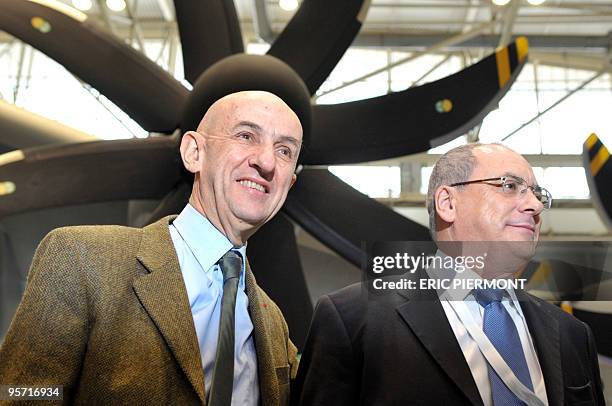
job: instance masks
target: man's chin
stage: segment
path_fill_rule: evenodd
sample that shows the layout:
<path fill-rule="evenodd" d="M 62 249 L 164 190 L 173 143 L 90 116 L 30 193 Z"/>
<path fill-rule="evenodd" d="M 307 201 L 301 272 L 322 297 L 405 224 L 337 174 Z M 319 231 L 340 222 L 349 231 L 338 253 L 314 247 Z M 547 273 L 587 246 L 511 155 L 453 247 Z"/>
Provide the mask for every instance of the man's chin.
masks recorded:
<path fill-rule="evenodd" d="M 236 212 L 236 216 L 242 223 L 247 224 L 252 227 L 256 228 L 260 227 L 267 222 L 273 217 L 273 213 L 268 210 L 255 211 L 251 210 L 244 210 L 237 213 Z"/>
<path fill-rule="evenodd" d="M 532 230 L 524 228 L 514 227 L 508 226 L 504 235 L 503 241 L 507 241 L 528 242 L 533 242 L 538 240 L 538 233 Z"/>
<path fill-rule="evenodd" d="M 508 240 L 504 242 L 500 242 L 498 245 L 501 251 L 505 251 L 508 258 L 515 258 L 528 261 L 535 255 L 535 251 L 537 246 L 537 241 L 530 239 L 515 239 L 513 240 Z"/>

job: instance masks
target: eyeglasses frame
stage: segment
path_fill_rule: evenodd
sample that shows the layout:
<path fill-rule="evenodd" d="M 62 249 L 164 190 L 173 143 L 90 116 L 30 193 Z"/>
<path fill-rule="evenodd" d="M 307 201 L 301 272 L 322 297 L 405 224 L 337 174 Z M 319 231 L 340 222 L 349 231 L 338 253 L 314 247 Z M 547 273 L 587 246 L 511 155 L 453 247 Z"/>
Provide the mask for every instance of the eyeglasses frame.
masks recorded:
<path fill-rule="evenodd" d="M 538 199 L 543 205 L 545 209 L 550 209 L 552 206 L 552 202 L 553 198 L 551 193 L 545 188 L 537 185 L 535 186 L 528 185 L 524 180 L 518 177 L 510 175 L 506 175 L 504 176 L 467 181 L 462 182 L 458 182 L 448 185 L 450 187 L 462 186 L 471 184 L 484 183 L 494 186 L 503 187 L 507 179 L 511 179 L 521 184 L 527 185 L 524 190 L 531 189 L 531 190 L 535 197 L 535 188 L 538 188 L 543 195 L 546 194 L 549 199 L 547 205 Z M 496 181 L 502 182 L 498 186 L 487 182 L 491 182 Z M 519 193 L 523 194 L 523 191 L 519 191 Z"/>

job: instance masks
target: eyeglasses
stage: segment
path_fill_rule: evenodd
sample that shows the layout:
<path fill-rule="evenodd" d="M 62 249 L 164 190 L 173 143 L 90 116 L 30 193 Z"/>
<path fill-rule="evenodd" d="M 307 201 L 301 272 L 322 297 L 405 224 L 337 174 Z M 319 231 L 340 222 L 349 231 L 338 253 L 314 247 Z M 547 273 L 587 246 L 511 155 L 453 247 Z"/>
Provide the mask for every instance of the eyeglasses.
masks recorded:
<path fill-rule="evenodd" d="M 524 196 L 526 191 L 530 189 L 534 195 L 543 205 L 545 209 L 550 209 L 552 205 L 552 196 L 545 188 L 538 186 L 529 186 L 523 179 L 513 176 L 501 176 L 503 177 L 489 178 L 455 183 L 448 185 L 451 187 L 459 186 L 478 183 L 485 183 L 493 186 L 497 186 L 502 188 L 503 193 L 513 197 L 520 196 Z"/>

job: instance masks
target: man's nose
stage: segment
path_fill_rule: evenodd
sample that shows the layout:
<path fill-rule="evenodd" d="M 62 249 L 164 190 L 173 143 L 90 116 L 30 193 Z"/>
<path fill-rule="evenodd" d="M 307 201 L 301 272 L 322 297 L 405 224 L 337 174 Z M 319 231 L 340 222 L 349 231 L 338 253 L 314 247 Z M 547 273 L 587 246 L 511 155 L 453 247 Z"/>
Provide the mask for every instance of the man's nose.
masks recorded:
<path fill-rule="evenodd" d="M 540 214 L 544 209 L 544 205 L 540 200 L 535 194 L 532 188 L 528 187 L 523 193 L 522 200 L 522 206 L 523 211 L 532 211 L 536 215 Z"/>
<path fill-rule="evenodd" d="M 273 146 L 265 145 L 259 145 L 255 150 L 249 160 L 249 165 L 256 168 L 260 174 L 264 179 L 269 180 L 273 175 L 276 165 L 276 158 L 274 148 Z"/>

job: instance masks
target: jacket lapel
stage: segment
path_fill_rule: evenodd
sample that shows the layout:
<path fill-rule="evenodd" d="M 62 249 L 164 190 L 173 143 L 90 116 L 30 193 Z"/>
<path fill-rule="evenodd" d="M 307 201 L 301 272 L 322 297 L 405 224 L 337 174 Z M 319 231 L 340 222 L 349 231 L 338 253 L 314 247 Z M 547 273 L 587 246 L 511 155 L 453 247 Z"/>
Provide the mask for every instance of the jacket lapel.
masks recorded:
<path fill-rule="evenodd" d="M 533 338 L 535 347 L 544 378 L 547 396 L 551 406 L 556 405 L 562 405 L 564 401 L 563 396 L 564 391 L 563 380 L 561 365 L 560 340 L 558 320 L 547 312 L 538 301 L 523 291 L 517 290 L 516 292 L 530 332 Z"/>
<path fill-rule="evenodd" d="M 429 290 L 421 291 L 404 291 L 400 295 L 409 299 L 395 309 L 419 339 L 424 347 L 457 386 L 474 405 L 484 405 L 461 349 L 452 330 L 439 300 L 434 292 Z"/>
<path fill-rule="evenodd" d="M 280 402 L 279 386 L 273 359 L 272 346 L 269 333 L 265 321 L 265 308 L 269 305 L 263 302 L 257 288 L 255 278 L 247 261 L 246 272 L 246 291 L 249 301 L 249 311 L 254 328 L 254 338 L 257 356 L 259 384 L 261 400 L 261 405 L 278 405 Z"/>
<path fill-rule="evenodd" d="M 181 271 L 168 228 L 169 223 L 175 216 L 165 218 L 143 229 L 143 236 L 137 258 L 148 272 L 134 280 L 133 287 L 141 303 L 161 333 L 170 349 L 199 396 L 202 403 L 205 403 L 204 377 L 199 347 L 186 291 Z"/>

